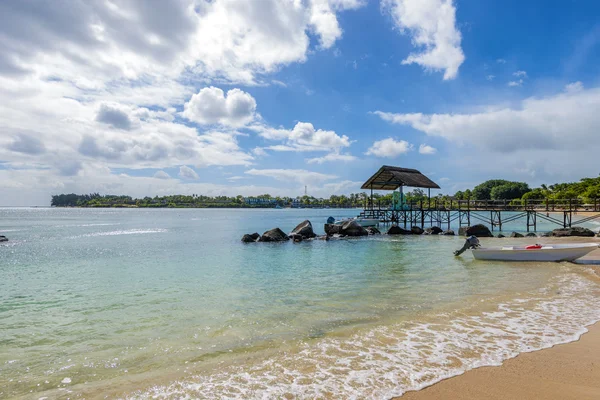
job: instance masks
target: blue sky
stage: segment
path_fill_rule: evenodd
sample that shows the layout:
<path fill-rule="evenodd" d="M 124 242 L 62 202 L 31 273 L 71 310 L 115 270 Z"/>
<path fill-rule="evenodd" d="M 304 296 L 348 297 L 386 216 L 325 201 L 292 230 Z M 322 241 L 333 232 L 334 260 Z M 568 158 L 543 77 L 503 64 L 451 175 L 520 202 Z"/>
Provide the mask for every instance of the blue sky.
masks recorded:
<path fill-rule="evenodd" d="M 306 184 L 311 195 L 322 196 L 359 191 L 361 183 L 383 164 L 417 168 L 440 184 L 443 193 L 453 193 L 491 178 L 515 179 L 535 185 L 597 175 L 599 110 L 600 4 L 592 1 L 568 1 L 380 0 L 262 0 L 257 2 L 184 0 L 152 2 L 68 1 L 70 7 L 57 7 L 54 1 L 6 1 L 0 7 L 0 205 L 47 205 L 51 194 L 66 192 L 120 193 L 136 196 L 190 193 L 213 195 L 301 195 Z"/>

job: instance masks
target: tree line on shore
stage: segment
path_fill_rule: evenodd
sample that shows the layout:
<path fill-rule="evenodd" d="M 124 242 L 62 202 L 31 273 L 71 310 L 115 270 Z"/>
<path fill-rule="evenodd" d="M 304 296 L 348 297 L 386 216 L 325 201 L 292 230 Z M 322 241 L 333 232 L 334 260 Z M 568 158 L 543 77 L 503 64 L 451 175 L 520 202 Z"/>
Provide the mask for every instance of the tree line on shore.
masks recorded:
<path fill-rule="evenodd" d="M 347 195 L 333 195 L 326 199 L 306 195 L 297 198 L 273 196 L 269 194 L 247 197 L 239 195 L 234 197 L 218 196 L 214 197 L 194 194 L 190 195 L 177 195 L 146 197 L 139 199 L 121 195 L 102 195 L 98 193 L 82 194 L 66 194 L 52 195 L 51 206 L 62 207 L 140 207 L 144 208 L 185 207 L 212 208 L 272 208 L 276 206 L 285 207 L 293 205 L 300 207 L 326 207 L 343 208 L 362 207 L 367 199 L 367 193 L 354 193 Z"/>
<path fill-rule="evenodd" d="M 171 207 L 191 207 L 224 208 L 236 207 L 253 208 L 271 208 L 276 206 L 319 207 L 346 208 L 369 206 L 370 195 L 363 192 L 346 195 L 332 195 L 327 199 L 304 195 L 295 198 L 274 196 L 267 194 L 246 198 L 240 195 L 233 197 L 224 196 L 178 195 L 147 197 L 139 199 L 121 195 L 101 195 L 97 193 L 79 195 L 75 194 L 61 194 L 52 196 L 51 205 L 59 207 L 145 207 L 150 208 Z M 515 204 L 534 201 L 557 201 L 574 200 L 580 203 L 593 203 L 600 198 L 600 177 L 584 178 L 577 182 L 546 185 L 531 189 L 527 183 L 495 179 L 484 182 L 471 189 L 457 192 L 453 195 L 438 195 L 433 198 L 439 202 L 444 203 L 454 200 L 503 200 Z M 406 193 L 404 201 L 415 203 L 427 201 L 428 197 L 423 189 L 415 189 Z M 373 193 L 374 205 L 385 207 L 392 204 L 394 195 L 390 192 L 386 194 Z"/>
<path fill-rule="evenodd" d="M 553 201 L 574 200 L 580 202 L 592 202 L 596 199 L 600 198 L 600 177 L 594 178 L 583 178 L 579 182 L 563 183 L 558 183 L 551 185 L 542 184 L 540 187 L 531 189 L 527 183 L 502 180 L 489 180 L 481 184 L 476 186 L 471 190 L 460 191 L 454 194 L 454 198 L 464 200 L 470 199 L 485 200 L 508 200 L 522 203 L 526 201 L 545 200 Z"/>

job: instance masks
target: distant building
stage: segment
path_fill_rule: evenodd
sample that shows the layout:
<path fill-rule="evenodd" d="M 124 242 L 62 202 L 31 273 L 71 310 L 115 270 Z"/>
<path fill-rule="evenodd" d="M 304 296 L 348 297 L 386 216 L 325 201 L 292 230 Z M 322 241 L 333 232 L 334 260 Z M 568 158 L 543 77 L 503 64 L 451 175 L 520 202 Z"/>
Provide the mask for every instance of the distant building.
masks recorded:
<path fill-rule="evenodd" d="M 274 199 L 265 198 L 259 197 L 246 197 L 245 199 L 244 197 L 244 202 L 249 205 L 256 206 L 272 206 L 276 205 L 277 201 Z"/>

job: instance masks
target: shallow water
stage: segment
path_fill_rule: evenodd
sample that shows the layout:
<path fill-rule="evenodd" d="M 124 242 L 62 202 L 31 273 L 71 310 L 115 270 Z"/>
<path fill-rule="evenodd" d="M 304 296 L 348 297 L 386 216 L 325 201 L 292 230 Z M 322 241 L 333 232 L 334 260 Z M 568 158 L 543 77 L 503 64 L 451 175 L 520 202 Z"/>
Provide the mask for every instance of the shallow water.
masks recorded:
<path fill-rule="evenodd" d="M 519 353 L 576 339 L 587 325 L 600 319 L 599 289 L 583 267 L 568 264 L 500 263 L 474 261 L 470 255 L 454 258 L 451 252 L 462 245 L 463 238 L 442 236 L 374 237 L 359 239 L 273 244 L 240 244 L 242 233 L 262 232 L 277 225 L 287 232 L 304 219 L 310 218 L 319 234 L 327 217 L 355 216 L 358 210 L 52 209 L 0 209 L 0 230 L 11 239 L 0 248 L 0 398 L 33 398 L 94 397 L 167 398 L 387 398 L 480 365 L 493 365 Z"/>

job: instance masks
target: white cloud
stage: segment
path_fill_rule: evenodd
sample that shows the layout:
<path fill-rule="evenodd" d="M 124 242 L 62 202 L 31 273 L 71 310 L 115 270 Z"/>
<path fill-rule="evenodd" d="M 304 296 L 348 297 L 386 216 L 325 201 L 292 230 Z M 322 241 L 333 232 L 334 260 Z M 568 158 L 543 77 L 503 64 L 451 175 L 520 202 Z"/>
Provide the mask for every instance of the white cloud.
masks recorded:
<path fill-rule="evenodd" d="M 357 0 L 331 0 L 327 2 L 263 0 L 257 1 L 220 0 L 216 1 L 166 0 L 155 3 L 98 1 L 76 2 L 68 7 L 58 7 L 52 2 L 41 2 L 33 9 L 16 0 L 0 1 L 0 19 L 11 22 L 0 25 L 0 156 L 5 168 L 21 166 L 49 169 L 43 179 L 66 183 L 65 190 L 89 192 L 97 183 L 92 179 L 115 179 L 91 173 L 91 169 L 101 169 L 109 174 L 113 168 L 172 168 L 183 164 L 198 168 L 212 166 L 249 165 L 264 152 L 242 150 L 238 142 L 239 133 L 232 129 L 260 119 L 253 96 L 237 88 L 215 97 L 215 85 L 237 83 L 252 85 L 268 83 L 272 77 L 266 76 L 289 64 L 305 62 L 316 48 L 332 48 L 343 33 L 337 17 L 341 11 L 362 7 L 366 2 Z M 194 129 L 181 121 L 177 112 L 187 101 L 187 114 L 203 125 L 219 124 L 223 127 Z M 317 130 L 311 140 L 321 149 L 331 151 L 328 131 Z M 291 138 L 285 144 L 304 149 L 310 146 L 298 144 L 305 139 Z M 154 182 L 165 183 L 179 180 L 147 178 Z M 334 139 L 344 144 L 344 137 L 334 134 Z M 84 175 L 87 179 L 70 184 Z"/>
<path fill-rule="evenodd" d="M 281 181 L 293 181 L 302 184 L 316 184 L 338 178 L 334 175 L 320 173 L 299 169 L 251 169 L 244 172 L 247 174 L 255 176 L 266 176 Z"/>
<path fill-rule="evenodd" d="M 357 2 L 334 1 L 332 8 L 328 1 L 318 0 L 303 2 L 297 1 L 283 2 L 275 0 L 252 1 L 241 3 L 236 0 L 225 0 L 204 5 L 194 45 L 197 59 L 202 60 L 201 65 L 197 68 L 211 75 L 220 75 L 232 81 L 245 82 L 255 81 L 255 75 L 273 72 L 280 66 L 295 62 L 305 61 L 309 45 L 308 31 L 316 32 L 321 48 L 329 48 L 342 34 L 335 12 L 356 7 Z"/>
<path fill-rule="evenodd" d="M 456 27 L 456 10 L 453 0 L 382 0 L 382 9 L 390 13 L 401 32 L 410 35 L 414 46 L 424 49 L 420 52 L 410 54 L 402 63 L 407 64 L 416 63 L 429 70 L 444 71 L 444 80 L 454 79 L 458 74 L 459 67 L 466 60 L 461 47 L 461 34 Z"/>
<path fill-rule="evenodd" d="M 367 0 L 329 0 L 329 2 L 331 6 L 334 10 L 352 10 L 357 9 L 363 7 L 367 4 Z"/>
<path fill-rule="evenodd" d="M 96 121 L 107 124 L 115 128 L 125 130 L 130 130 L 132 127 L 132 122 L 127 112 L 117 106 L 106 104 L 101 104 L 98 112 L 96 116 Z"/>
<path fill-rule="evenodd" d="M 584 88 L 584 86 L 582 82 L 581 81 L 577 81 L 566 85 L 565 88 L 565 92 L 569 93 L 573 93 L 582 91 Z"/>
<path fill-rule="evenodd" d="M 525 99 L 518 106 L 511 108 L 492 106 L 488 107 L 489 111 L 466 114 L 424 114 L 420 113 L 402 114 L 375 112 L 381 118 L 391 123 L 408 125 L 430 136 L 442 137 L 452 142 L 475 145 L 491 151 L 508 153 L 526 150 L 565 151 L 577 148 L 587 151 L 596 151 L 600 145 L 597 136 L 597 130 L 600 125 L 600 115 L 597 111 L 600 107 L 600 87 L 568 93 L 560 93 L 545 97 L 533 97 Z M 597 155 L 590 156 L 597 159 Z"/>
<path fill-rule="evenodd" d="M 257 157 L 264 157 L 268 155 L 264 148 L 260 147 L 254 147 L 256 148 L 252 149 L 252 154 Z"/>
<path fill-rule="evenodd" d="M 492 74 L 486 76 L 486 80 L 491 81 L 493 81 L 495 79 L 495 75 L 490 75 Z"/>
<path fill-rule="evenodd" d="M 184 179 L 192 180 L 196 180 L 200 178 L 199 177 L 198 175 L 193 169 L 185 165 L 180 167 L 179 172 L 179 176 Z"/>
<path fill-rule="evenodd" d="M 378 157 L 393 158 L 403 154 L 405 154 L 412 150 L 413 150 L 413 145 L 406 141 L 402 140 L 396 140 L 392 138 L 388 138 L 379 141 L 375 141 L 371 147 L 367 150 L 366 155 L 372 155 Z"/>
<path fill-rule="evenodd" d="M 310 23 L 313 27 L 313 29 L 319 36 L 320 46 L 326 49 L 331 47 L 342 34 L 342 30 L 339 26 L 336 16 L 327 0 L 310 0 L 311 5 L 310 10 Z"/>
<path fill-rule="evenodd" d="M 3 33 L 14 40 L 0 42 L 0 75 L 22 76 L 31 73 L 48 76 L 70 77 L 80 88 L 93 89 L 104 87 L 106 80 L 126 78 L 137 79 L 160 75 L 175 77 L 187 70 L 211 79 L 219 78 L 234 82 L 253 83 L 258 75 L 275 71 L 278 67 L 294 62 L 302 62 L 306 59 L 310 42 L 308 32 L 314 32 L 323 48 L 330 47 L 342 34 L 336 14 L 342 10 L 359 8 L 364 2 L 352 1 L 287 1 L 267 0 L 244 2 L 225 0 L 210 2 L 187 0 L 164 0 L 154 5 L 143 2 L 128 2 L 115 4 L 111 2 L 81 2 L 67 10 L 55 7 L 51 2 L 37 5 L 35 14 L 25 7 L 12 6 L 10 1 L 0 2 L 0 15 L 4 15 L 13 23 L 4 25 Z"/>
<path fill-rule="evenodd" d="M 421 154 L 428 155 L 432 155 L 437 153 L 437 149 L 431 146 L 425 144 L 421 144 L 419 147 L 419 153 Z"/>
<path fill-rule="evenodd" d="M 229 180 L 227 181 L 233 181 L 231 182 L 236 181 L 243 180 L 246 178 L 242 176 L 232 176 L 225 179 Z"/>
<path fill-rule="evenodd" d="M 169 179 L 171 178 L 169 174 L 164 171 L 160 170 L 161 171 L 157 171 L 153 176 L 154 178 L 161 179 Z"/>
<path fill-rule="evenodd" d="M 505 59 L 501 58 L 500 58 L 495 61 L 499 64 L 506 64 L 507 61 Z"/>
<path fill-rule="evenodd" d="M 251 122 L 255 117 L 255 113 L 257 105 L 255 99 L 249 94 L 237 88 L 229 90 L 226 95 L 221 88 L 211 87 L 201 89 L 198 93 L 193 95 L 189 101 L 185 105 L 182 115 L 189 120 L 202 124 L 220 124 L 235 127 L 243 126 Z"/>
<path fill-rule="evenodd" d="M 340 195 L 341 194 L 348 194 L 354 192 L 360 191 L 360 188 L 363 182 L 356 181 L 344 180 L 344 181 L 328 183 L 324 184 L 320 187 L 309 187 L 309 194 L 316 197 L 328 197 L 332 194 Z"/>
<path fill-rule="evenodd" d="M 522 70 L 520 70 L 513 73 L 513 76 L 521 78 L 527 78 L 527 72 Z"/>
<path fill-rule="evenodd" d="M 285 88 L 289 86 L 284 82 L 279 80 L 274 80 L 276 79 L 272 80 L 271 79 L 271 83 L 278 86 Z"/>
<path fill-rule="evenodd" d="M 518 81 L 511 81 L 506 84 L 510 87 L 520 87 L 522 86 L 524 82 L 523 79 L 519 79 Z"/>
<path fill-rule="evenodd" d="M 312 158 L 305 160 L 309 164 L 322 164 L 326 162 L 337 162 L 335 161 L 346 162 L 353 161 L 357 159 L 356 157 L 349 154 L 344 154 L 333 152 L 321 157 Z"/>
<path fill-rule="evenodd" d="M 8 144 L 8 149 L 14 152 L 23 153 L 31 155 L 36 155 L 44 153 L 46 150 L 45 146 L 39 139 L 34 136 L 30 134 L 18 133 L 12 142 L 13 143 Z"/>
<path fill-rule="evenodd" d="M 277 140 L 284 141 L 286 145 L 281 145 L 269 146 L 268 149 L 276 151 L 323 151 L 338 150 L 341 148 L 350 146 L 351 142 L 349 138 L 345 135 L 338 135 L 336 132 L 319 129 L 315 129 L 311 123 L 302 122 L 298 122 L 292 130 L 272 128 L 264 125 L 254 125 L 249 128 L 258 132 L 260 136 L 270 140 Z"/>

